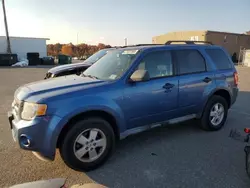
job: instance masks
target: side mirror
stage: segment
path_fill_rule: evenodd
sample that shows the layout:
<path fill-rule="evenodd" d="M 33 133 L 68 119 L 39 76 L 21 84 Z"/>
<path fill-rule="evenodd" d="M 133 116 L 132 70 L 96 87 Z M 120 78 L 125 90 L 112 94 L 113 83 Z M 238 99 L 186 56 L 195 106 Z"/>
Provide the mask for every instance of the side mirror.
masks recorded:
<path fill-rule="evenodd" d="M 130 80 L 133 82 L 148 81 L 150 78 L 149 74 L 147 70 L 137 70 L 131 75 Z"/>

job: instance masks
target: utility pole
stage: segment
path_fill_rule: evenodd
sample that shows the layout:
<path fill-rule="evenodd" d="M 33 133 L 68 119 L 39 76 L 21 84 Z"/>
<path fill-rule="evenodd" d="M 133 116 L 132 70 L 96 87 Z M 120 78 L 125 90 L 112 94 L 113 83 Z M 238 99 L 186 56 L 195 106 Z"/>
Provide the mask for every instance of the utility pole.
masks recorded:
<path fill-rule="evenodd" d="M 10 40 L 9 35 L 8 29 L 7 18 L 5 7 L 5 2 L 6 1 L 2 0 L 2 4 L 4 17 L 4 21 L 6 34 L 7 44 L 7 53 L 11 54 Z"/>

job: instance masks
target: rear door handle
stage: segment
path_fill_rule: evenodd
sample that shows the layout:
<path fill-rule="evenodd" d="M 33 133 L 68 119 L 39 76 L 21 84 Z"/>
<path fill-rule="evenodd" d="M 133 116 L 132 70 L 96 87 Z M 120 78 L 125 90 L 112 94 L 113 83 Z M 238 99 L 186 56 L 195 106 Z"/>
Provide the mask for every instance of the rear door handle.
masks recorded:
<path fill-rule="evenodd" d="M 208 83 L 212 81 L 212 79 L 208 77 L 207 77 L 203 79 L 203 82 Z"/>
<path fill-rule="evenodd" d="M 174 87 L 175 85 L 170 83 L 166 83 L 163 87 L 165 89 L 170 89 Z"/>

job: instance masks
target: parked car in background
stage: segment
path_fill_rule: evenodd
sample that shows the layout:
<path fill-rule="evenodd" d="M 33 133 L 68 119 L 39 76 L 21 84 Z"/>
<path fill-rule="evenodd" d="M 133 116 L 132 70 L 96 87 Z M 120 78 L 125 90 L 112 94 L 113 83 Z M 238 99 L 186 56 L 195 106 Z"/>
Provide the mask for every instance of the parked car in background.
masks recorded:
<path fill-rule="evenodd" d="M 104 56 L 107 52 L 112 50 L 114 48 L 107 48 L 109 49 L 104 49 L 97 52 L 85 60 L 85 61 L 78 63 L 69 64 L 57 66 L 53 68 L 49 69 L 45 76 L 45 79 L 52 78 L 69 75 L 74 74 L 78 75 L 82 72 L 88 68 L 98 60 Z"/>
<path fill-rule="evenodd" d="M 85 71 L 79 76 L 74 75 L 26 84 L 16 90 L 12 107 L 12 111 L 8 113 L 10 125 L 14 139 L 22 149 L 31 151 L 40 158 L 47 160 L 54 160 L 57 147 L 65 163 L 70 167 L 77 170 L 93 170 L 105 162 L 111 154 L 115 147 L 115 143 L 119 140 L 136 133 L 162 125 L 176 123 L 192 119 L 196 119 L 202 129 L 210 131 L 220 130 L 225 124 L 229 108 L 235 103 L 238 92 L 238 74 L 231 59 L 222 47 L 211 45 L 198 45 L 189 40 L 185 45 L 173 44 L 169 42 L 164 45 L 138 45 L 112 50 Z"/>

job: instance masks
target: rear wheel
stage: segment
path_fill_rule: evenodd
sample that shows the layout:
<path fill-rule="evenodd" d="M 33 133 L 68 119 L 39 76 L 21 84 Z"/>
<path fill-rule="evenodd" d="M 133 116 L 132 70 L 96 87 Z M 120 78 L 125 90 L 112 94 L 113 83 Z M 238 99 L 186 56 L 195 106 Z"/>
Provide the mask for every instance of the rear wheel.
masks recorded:
<path fill-rule="evenodd" d="M 110 124 L 106 121 L 100 118 L 89 118 L 89 119 L 79 121 L 79 122 L 75 123 L 66 135 L 60 147 L 60 152 L 63 159 L 66 164 L 70 167 L 76 170 L 87 171 L 95 169 L 106 161 L 112 152 L 114 148 L 115 142 L 115 136 Z"/>
<path fill-rule="evenodd" d="M 215 95 L 209 99 L 209 100 L 205 108 L 201 120 L 200 118 L 200 122 L 201 128 L 206 129 L 204 130 L 215 131 L 220 130 L 224 125 L 226 121 L 228 112 L 228 105 L 226 101 L 223 97 Z"/>

